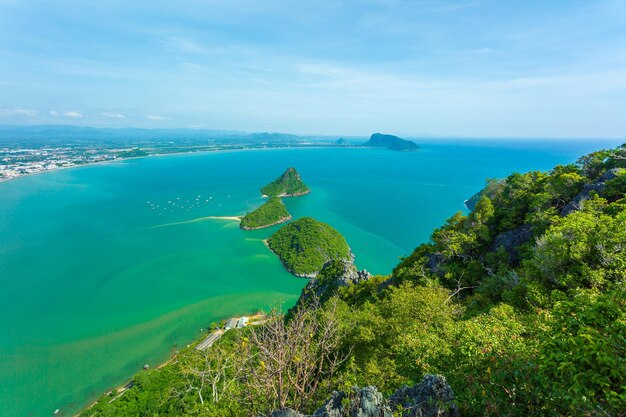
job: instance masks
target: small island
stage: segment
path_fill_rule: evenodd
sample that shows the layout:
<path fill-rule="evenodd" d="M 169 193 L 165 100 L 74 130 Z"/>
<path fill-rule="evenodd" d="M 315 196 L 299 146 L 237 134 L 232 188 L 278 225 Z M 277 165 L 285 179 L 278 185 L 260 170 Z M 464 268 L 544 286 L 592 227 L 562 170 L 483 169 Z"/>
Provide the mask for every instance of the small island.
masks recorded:
<path fill-rule="evenodd" d="M 253 211 L 248 213 L 241 218 L 240 227 L 245 230 L 254 230 L 268 227 L 288 221 L 292 218 L 282 201 L 279 197 L 273 196 L 268 199 L 265 203 Z"/>
<path fill-rule="evenodd" d="M 312 218 L 304 217 L 284 226 L 270 237 L 267 242 L 268 247 L 279 257 L 285 268 L 296 276 L 312 278 L 316 277 L 326 263 L 331 260 L 344 260 L 352 262 L 353 255 L 344 237 L 336 230 L 327 224 L 318 221 Z"/>
<path fill-rule="evenodd" d="M 378 133 L 374 133 L 367 142 L 361 145 L 365 147 L 375 147 L 386 148 L 392 150 L 404 152 L 412 152 L 420 150 L 420 146 L 415 143 L 415 142 L 403 139 L 393 135 L 384 134 Z"/>
<path fill-rule="evenodd" d="M 275 196 L 280 197 L 288 197 L 304 195 L 310 193 L 310 190 L 302 180 L 295 168 L 290 167 L 278 178 L 265 186 L 261 189 L 261 193 L 269 197 Z"/>
<path fill-rule="evenodd" d="M 350 145 L 348 141 L 344 138 L 339 138 L 335 143 L 335 145 L 340 146 L 348 146 Z"/>

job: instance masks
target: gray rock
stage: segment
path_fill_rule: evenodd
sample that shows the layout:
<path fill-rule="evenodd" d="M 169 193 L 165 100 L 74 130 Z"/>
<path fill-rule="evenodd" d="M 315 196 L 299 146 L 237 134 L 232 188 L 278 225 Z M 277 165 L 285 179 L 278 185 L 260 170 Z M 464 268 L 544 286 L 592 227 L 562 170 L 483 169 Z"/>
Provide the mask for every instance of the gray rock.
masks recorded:
<path fill-rule="evenodd" d="M 492 252 L 496 252 L 502 246 L 509 256 L 509 261 L 512 265 L 516 265 L 519 261 L 519 247 L 532 239 L 533 233 L 531 225 L 526 224 L 517 228 L 500 234 L 495 238 L 493 243 L 489 250 Z"/>
<path fill-rule="evenodd" d="M 612 168 L 604 173 L 593 183 L 585 185 L 582 191 L 571 200 L 561 211 L 561 216 L 565 216 L 575 211 L 581 210 L 584 202 L 591 198 L 591 193 L 594 192 L 601 196 L 606 186 L 606 182 L 616 178 L 621 170 L 620 168 Z"/>
<path fill-rule="evenodd" d="M 275 411 L 267 417 L 307 417 L 302 414 L 292 409 L 288 408 L 287 409 L 279 410 Z"/>
<path fill-rule="evenodd" d="M 420 383 L 412 387 L 404 386 L 401 388 L 388 399 L 392 410 L 402 409 L 401 417 L 460 417 L 460 413 L 456 404 L 454 394 L 444 376 L 427 374 Z"/>
<path fill-rule="evenodd" d="M 427 259 L 426 266 L 432 273 L 441 277 L 445 273 L 441 267 L 444 263 L 445 259 L 443 255 L 439 254 L 429 254 L 424 255 Z"/>
<path fill-rule="evenodd" d="M 312 417 L 392 417 L 391 411 L 381 393 L 374 387 L 370 386 L 361 389 L 355 388 L 349 393 L 339 392 L 335 391 L 331 394 L 331 398 L 321 407 L 315 411 Z"/>
<path fill-rule="evenodd" d="M 344 260 L 338 261 L 330 261 L 326 263 L 317 277 L 311 279 L 307 284 L 301 294 L 298 304 L 305 303 L 315 296 L 322 301 L 330 296 L 333 292 L 342 287 L 353 285 L 371 279 L 372 275 L 366 270 L 358 271 L 353 262 Z M 330 279 L 329 278 L 321 279 L 320 276 L 324 276 L 325 269 L 338 264 L 340 267 L 340 273 Z"/>

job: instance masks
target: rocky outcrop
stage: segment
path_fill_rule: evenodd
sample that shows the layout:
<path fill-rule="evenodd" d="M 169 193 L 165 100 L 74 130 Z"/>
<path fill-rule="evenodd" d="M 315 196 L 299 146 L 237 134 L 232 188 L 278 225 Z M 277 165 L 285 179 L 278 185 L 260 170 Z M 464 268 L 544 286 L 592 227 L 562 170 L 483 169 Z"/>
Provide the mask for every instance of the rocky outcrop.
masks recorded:
<path fill-rule="evenodd" d="M 444 263 L 445 259 L 443 255 L 439 254 L 433 254 L 429 253 L 425 255 L 427 260 L 426 262 L 426 266 L 430 271 L 432 273 L 441 277 L 446 273 L 443 271 L 442 267 Z"/>
<path fill-rule="evenodd" d="M 506 251 L 509 256 L 509 260 L 510 264 L 515 265 L 519 262 L 519 247 L 532 239 L 533 233 L 531 225 L 526 224 L 514 229 L 497 235 L 490 249 L 491 252 L 495 252 L 502 247 Z"/>
<path fill-rule="evenodd" d="M 427 374 L 420 382 L 412 387 L 404 386 L 386 400 L 376 388 L 371 386 L 360 389 L 355 387 L 347 393 L 340 391 L 334 391 L 328 400 L 310 416 L 306 416 L 291 409 L 286 409 L 273 412 L 268 417 L 393 417 L 392 409 L 397 417 L 461 417 L 460 413 L 456 404 L 453 391 L 443 376 Z"/>
<path fill-rule="evenodd" d="M 313 413 L 312 417 L 392 417 L 391 411 L 381 393 L 374 387 L 371 386 L 360 389 L 356 388 L 347 394 L 343 392 L 333 392 L 330 399 L 321 407 Z"/>
<path fill-rule="evenodd" d="M 394 393 L 389 399 L 389 404 L 393 410 L 401 409 L 401 417 L 460 417 L 460 413 L 456 404 L 454 394 L 446 379 L 441 375 L 433 375 L 427 374 L 420 383 L 412 387 L 404 386 Z"/>
<path fill-rule="evenodd" d="M 301 293 L 298 304 L 307 303 L 310 299 L 315 298 L 320 301 L 324 301 L 331 295 L 341 287 L 357 284 L 363 281 L 369 280 L 372 276 L 366 269 L 358 271 L 353 261 L 343 260 L 334 260 L 326 263 L 318 275 L 311 279 Z"/>
<path fill-rule="evenodd" d="M 275 411 L 267 417 L 305 417 L 305 416 L 298 412 L 292 409 L 288 408 L 287 409 L 279 410 Z"/>
<path fill-rule="evenodd" d="M 466 207 L 471 211 L 473 211 L 476 206 L 476 205 L 481 198 L 484 192 L 484 189 L 480 191 L 471 196 L 471 197 L 464 202 Z"/>
<path fill-rule="evenodd" d="M 575 211 L 581 210 L 584 202 L 590 199 L 592 192 L 596 192 L 600 197 L 606 187 L 606 182 L 616 178 L 621 170 L 620 168 L 614 168 L 607 171 L 599 178 L 595 182 L 585 185 L 582 191 L 571 200 L 561 211 L 560 215 L 565 216 Z"/>

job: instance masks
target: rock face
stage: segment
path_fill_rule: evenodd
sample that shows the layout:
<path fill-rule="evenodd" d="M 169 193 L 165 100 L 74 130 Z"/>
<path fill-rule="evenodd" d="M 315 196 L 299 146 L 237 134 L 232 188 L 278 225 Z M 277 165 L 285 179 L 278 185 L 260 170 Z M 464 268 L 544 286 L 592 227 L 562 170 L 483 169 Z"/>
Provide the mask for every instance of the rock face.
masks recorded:
<path fill-rule="evenodd" d="M 400 138 L 396 136 L 392 135 L 378 133 L 374 133 L 367 142 L 362 145 L 368 147 L 377 147 L 386 148 L 397 151 L 410 152 L 419 150 L 421 147 L 414 142 Z"/>
<path fill-rule="evenodd" d="M 471 196 L 471 197 L 464 202 L 466 207 L 471 211 L 473 211 L 476 205 L 483 195 L 484 189 L 480 191 Z"/>
<path fill-rule="evenodd" d="M 591 193 L 594 192 L 601 196 L 606 186 L 606 182 L 616 178 L 621 170 L 620 168 L 614 168 L 607 171 L 593 183 L 585 185 L 582 191 L 569 202 L 561 211 L 560 215 L 565 216 L 575 211 L 581 210 L 584 202 L 591 198 Z"/>
<path fill-rule="evenodd" d="M 441 267 L 444 263 L 445 260 L 443 255 L 439 254 L 432 254 L 430 253 L 425 255 L 427 259 L 426 265 L 429 270 L 434 274 L 440 276 L 440 277 L 444 275 L 444 272 Z"/>
<path fill-rule="evenodd" d="M 400 415 L 403 417 L 460 417 L 460 413 L 455 402 L 454 393 L 444 377 L 440 375 L 433 375 L 427 374 L 420 383 L 412 387 L 404 386 L 401 388 L 389 398 L 389 403 L 393 411 L 400 407 L 403 411 Z"/>
<path fill-rule="evenodd" d="M 421 382 L 412 387 L 404 386 L 386 400 L 376 388 L 371 386 L 360 389 L 355 387 L 349 393 L 334 391 L 326 402 L 310 416 L 306 416 L 291 409 L 276 411 L 267 417 L 393 417 L 392 410 L 397 411 L 396 416 L 407 417 L 461 417 L 460 413 L 456 404 L 453 391 L 443 376 L 427 374 Z"/>
<path fill-rule="evenodd" d="M 314 297 L 321 301 L 327 299 L 330 295 L 341 287 L 357 284 L 363 281 L 369 280 L 372 276 L 367 270 L 358 271 L 352 261 L 344 260 L 334 260 L 326 263 L 316 278 L 312 278 L 301 293 L 300 297 L 297 304 L 307 303 Z"/>
<path fill-rule="evenodd" d="M 516 265 L 519 261 L 519 247 L 529 241 L 533 235 L 532 227 L 528 223 L 517 228 L 500 234 L 495 238 L 490 250 L 491 252 L 495 252 L 502 246 L 509 256 L 509 261 L 512 265 Z"/>
<path fill-rule="evenodd" d="M 381 394 L 375 387 L 370 386 L 362 389 L 355 388 L 348 394 L 336 391 L 331 394 L 331 398 L 321 407 L 315 411 L 312 417 L 391 417 L 393 416 L 389 407 Z"/>
<path fill-rule="evenodd" d="M 267 417 L 305 417 L 300 413 L 292 409 L 288 408 L 287 409 L 275 411 Z"/>

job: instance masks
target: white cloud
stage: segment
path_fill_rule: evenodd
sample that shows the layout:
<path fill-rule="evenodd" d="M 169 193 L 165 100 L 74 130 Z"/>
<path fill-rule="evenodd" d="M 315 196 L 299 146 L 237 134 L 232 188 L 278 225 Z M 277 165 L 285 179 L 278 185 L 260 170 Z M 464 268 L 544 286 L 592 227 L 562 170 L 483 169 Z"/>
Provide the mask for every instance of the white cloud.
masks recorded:
<path fill-rule="evenodd" d="M 152 114 L 145 117 L 150 120 L 157 121 L 171 120 L 171 118 L 163 116 L 156 114 Z"/>
<path fill-rule="evenodd" d="M 81 112 L 75 111 L 65 111 L 61 112 L 54 110 L 50 110 L 49 114 L 55 117 L 59 117 L 78 118 L 82 118 L 84 117 Z"/>
<path fill-rule="evenodd" d="M 184 37 L 169 37 L 166 42 L 166 47 L 180 52 L 187 53 L 201 53 L 206 52 L 206 48 L 205 48 L 196 41 L 192 39 Z"/>
<path fill-rule="evenodd" d="M 4 117 L 9 116 L 20 116 L 33 117 L 37 116 L 39 112 L 36 110 L 28 109 L 20 107 L 13 107 L 15 108 L 8 109 L 4 109 L 0 108 L 0 116 Z"/>
<path fill-rule="evenodd" d="M 104 112 L 100 114 L 104 117 L 110 118 L 125 119 L 126 117 L 125 115 L 118 113 L 106 112 Z"/>

